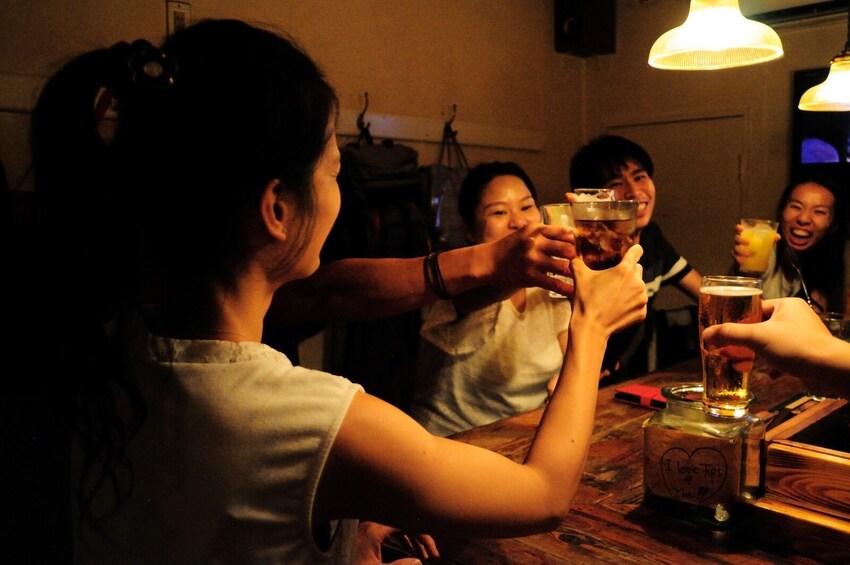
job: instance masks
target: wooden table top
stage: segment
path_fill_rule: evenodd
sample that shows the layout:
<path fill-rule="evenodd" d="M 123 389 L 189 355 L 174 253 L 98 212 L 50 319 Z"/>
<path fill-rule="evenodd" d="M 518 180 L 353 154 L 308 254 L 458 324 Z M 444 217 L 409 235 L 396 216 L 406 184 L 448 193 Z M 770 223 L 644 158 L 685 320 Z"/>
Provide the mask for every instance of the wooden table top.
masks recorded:
<path fill-rule="evenodd" d="M 548 533 L 508 539 L 437 539 L 441 555 L 439 563 L 478 564 L 516 563 L 531 564 L 571 563 L 663 563 L 667 564 L 736 563 L 749 564 L 818 563 L 803 555 L 769 553 L 771 549 L 735 532 L 712 528 L 671 512 L 643 504 L 643 424 L 655 411 L 621 402 L 613 399 L 616 386 L 633 383 L 662 387 L 687 382 L 701 382 L 701 371 L 698 358 L 616 385 L 603 386 L 599 393 L 593 437 L 582 479 L 567 518 L 557 530 Z M 542 408 L 455 435 L 456 439 L 493 450 L 519 462 L 523 460 L 542 413 Z M 753 374 L 749 387 L 756 397 L 750 412 L 756 413 L 774 406 L 804 389 L 799 380 L 788 375 L 775 379 Z"/>

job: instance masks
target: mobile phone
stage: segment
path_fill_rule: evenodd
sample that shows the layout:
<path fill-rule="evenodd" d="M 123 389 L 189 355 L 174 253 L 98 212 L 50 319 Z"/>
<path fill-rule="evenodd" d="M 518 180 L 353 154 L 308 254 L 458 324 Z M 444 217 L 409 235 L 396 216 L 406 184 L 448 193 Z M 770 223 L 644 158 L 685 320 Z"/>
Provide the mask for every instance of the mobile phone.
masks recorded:
<path fill-rule="evenodd" d="M 615 388 L 614 399 L 624 402 L 657 410 L 663 409 L 666 405 L 666 400 L 661 393 L 661 389 L 658 387 L 646 385 L 633 384 Z"/>

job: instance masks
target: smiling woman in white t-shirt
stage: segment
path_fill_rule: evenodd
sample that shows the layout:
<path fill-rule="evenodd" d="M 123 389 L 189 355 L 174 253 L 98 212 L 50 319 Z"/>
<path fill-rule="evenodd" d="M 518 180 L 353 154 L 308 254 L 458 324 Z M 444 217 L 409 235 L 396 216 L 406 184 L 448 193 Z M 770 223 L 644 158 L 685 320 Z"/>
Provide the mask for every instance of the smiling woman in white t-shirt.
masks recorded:
<path fill-rule="evenodd" d="M 541 406 L 547 399 L 547 384 L 558 372 L 563 360 L 571 311 L 569 300 L 551 297 L 543 288 L 532 287 L 505 290 L 499 299 L 481 308 L 464 302 L 462 297 L 438 301 L 424 308 L 417 372 L 417 385 L 411 409 L 412 415 L 432 433 L 445 436 Z M 534 185 L 523 169 L 514 162 L 488 162 L 474 167 L 464 180 L 458 198 L 458 206 L 470 243 L 495 241 L 540 220 Z"/>

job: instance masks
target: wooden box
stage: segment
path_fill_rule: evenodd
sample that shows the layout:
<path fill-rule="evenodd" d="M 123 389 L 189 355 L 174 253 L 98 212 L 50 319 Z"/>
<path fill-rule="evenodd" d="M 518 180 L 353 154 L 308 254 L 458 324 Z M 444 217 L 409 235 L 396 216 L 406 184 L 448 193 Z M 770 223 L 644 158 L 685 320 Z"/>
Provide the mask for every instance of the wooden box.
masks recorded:
<path fill-rule="evenodd" d="M 768 431 L 765 437 L 764 491 L 762 496 L 752 500 L 740 499 L 736 507 L 743 528 L 770 541 L 777 548 L 809 555 L 818 560 L 833 563 L 850 563 L 850 406 L 846 399 L 827 399 L 816 402 L 809 408 Z"/>
<path fill-rule="evenodd" d="M 785 502 L 850 521 L 850 408 L 846 399 L 825 399 L 814 406 L 766 433 L 767 451 L 765 473 L 765 497 Z"/>

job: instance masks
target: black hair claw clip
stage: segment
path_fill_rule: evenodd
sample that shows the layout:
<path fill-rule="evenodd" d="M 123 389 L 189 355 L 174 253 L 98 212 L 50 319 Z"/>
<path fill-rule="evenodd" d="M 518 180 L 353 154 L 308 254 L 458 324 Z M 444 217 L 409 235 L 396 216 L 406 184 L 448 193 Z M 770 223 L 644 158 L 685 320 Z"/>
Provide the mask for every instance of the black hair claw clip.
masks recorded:
<path fill-rule="evenodd" d="M 140 88 L 161 90 L 166 89 L 172 85 L 178 69 L 176 61 L 166 55 L 157 47 L 144 40 L 137 40 L 132 45 L 132 54 L 128 63 L 132 74 L 133 83 Z"/>

